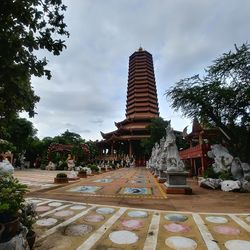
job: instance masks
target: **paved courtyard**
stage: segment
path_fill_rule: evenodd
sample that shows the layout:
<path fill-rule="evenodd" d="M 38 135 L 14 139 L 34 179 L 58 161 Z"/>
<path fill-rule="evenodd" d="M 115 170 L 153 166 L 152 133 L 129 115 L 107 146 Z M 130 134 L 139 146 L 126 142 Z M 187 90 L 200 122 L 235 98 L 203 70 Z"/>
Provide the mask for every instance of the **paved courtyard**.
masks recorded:
<path fill-rule="evenodd" d="M 230 193 L 203 189 L 198 186 L 196 180 L 190 179 L 188 184 L 193 188 L 194 195 L 175 195 L 165 194 L 164 184 L 159 184 L 149 171 L 144 168 L 135 168 L 131 169 L 121 169 L 100 174 L 76 181 L 71 182 L 66 185 L 56 185 L 52 183 L 57 171 L 30 170 L 16 171 L 15 176 L 31 187 L 27 199 L 36 204 L 39 218 L 35 225 L 35 230 L 38 236 L 35 249 L 94 249 L 98 250 L 119 249 L 143 249 L 147 250 L 160 249 L 211 249 L 250 250 L 250 194 Z"/>

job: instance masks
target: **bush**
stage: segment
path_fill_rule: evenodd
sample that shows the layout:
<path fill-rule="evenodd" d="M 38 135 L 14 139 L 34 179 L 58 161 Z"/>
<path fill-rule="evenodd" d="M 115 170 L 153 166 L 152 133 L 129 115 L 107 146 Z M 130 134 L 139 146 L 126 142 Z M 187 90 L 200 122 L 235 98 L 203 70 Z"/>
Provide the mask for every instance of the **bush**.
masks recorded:
<path fill-rule="evenodd" d="M 230 172 L 224 171 L 226 172 L 223 172 L 219 173 L 219 178 L 223 180 L 233 180 L 233 178 Z"/>
<path fill-rule="evenodd" d="M 18 211 L 23 208 L 24 202 L 24 196 L 27 191 L 27 186 L 23 184 L 20 183 L 17 179 L 12 176 L 0 176 L 0 218 L 7 219 L 7 217 L 14 217 L 18 215 Z"/>
<path fill-rule="evenodd" d="M 81 169 L 77 172 L 80 174 L 84 174 L 88 172 L 87 171 L 83 169 Z"/>
<path fill-rule="evenodd" d="M 216 173 L 213 168 L 214 167 L 210 166 L 204 171 L 204 173 L 203 177 L 205 178 L 209 178 L 218 179 L 219 177 L 219 173 Z"/>
<path fill-rule="evenodd" d="M 67 178 L 67 174 L 65 173 L 58 173 L 56 176 L 56 178 Z"/>
<path fill-rule="evenodd" d="M 68 166 L 66 162 L 62 162 L 64 163 L 58 164 L 58 166 L 56 166 L 56 169 L 59 170 L 63 170 L 68 169 Z"/>
<path fill-rule="evenodd" d="M 92 172 L 98 172 L 99 170 L 97 166 L 95 165 L 97 164 L 89 164 L 86 166 L 92 170 Z"/>
<path fill-rule="evenodd" d="M 20 220 L 23 226 L 27 227 L 27 228 L 29 231 L 33 229 L 33 225 L 36 221 L 37 217 L 37 213 L 35 209 L 35 205 L 31 203 L 26 203 L 22 209 L 20 210 L 22 211 L 21 213 Z"/>

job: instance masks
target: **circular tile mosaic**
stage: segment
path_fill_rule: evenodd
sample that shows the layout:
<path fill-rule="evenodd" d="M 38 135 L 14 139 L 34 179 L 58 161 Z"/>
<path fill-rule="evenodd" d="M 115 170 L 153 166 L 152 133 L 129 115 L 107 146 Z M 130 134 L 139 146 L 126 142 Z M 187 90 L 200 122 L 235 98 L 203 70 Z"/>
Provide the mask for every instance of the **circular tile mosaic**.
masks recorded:
<path fill-rule="evenodd" d="M 180 214 L 168 214 L 164 216 L 165 219 L 170 221 L 179 222 L 183 222 L 187 220 L 188 218 L 187 216 Z"/>
<path fill-rule="evenodd" d="M 105 215 L 114 213 L 115 209 L 113 208 L 104 207 L 96 209 L 96 212 L 100 214 L 104 214 Z"/>
<path fill-rule="evenodd" d="M 121 223 L 122 225 L 128 229 L 136 229 L 140 228 L 144 226 L 144 223 L 142 221 L 134 219 L 130 219 L 128 220 L 123 220 Z"/>
<path fill-rule="evenodd" d="M 119 231 L 116 231 L 109 234 L 109 237 L 111 241 L 117 244 L 131 244 L 135 243 L 138 239 L 138 236 L 134 233 L 129 231 L 123 230 Z"/>
<path fill-rule="evenodd" d="M 226 241 L 225 244 L 226 249 L 231 250 L 249 250 L 250 248 L 250 241 L 240 240 L 228 240 L 230 241 Z"/>
<path fill-rule="evenodd" d="M 88 222 L 99 222 L 104 220 L 105 219 L 103 215 L 89 215 L 85 217 L 84 220 Z"/>
<path fill-rule="evenodd" d="M 35 208 L 36 212 L 45 212 L 51 209 L 51 207 L 47 206 L 39 206 Z"/>
<path fill-rule="evenodd" d="M 223 224 L 228 222 L 228 221 L 225 217 L 219 216 L 208 216 L 207 215 L 206 220 L 213 223 Z"/>
<path fill-rule="evenodd" d="M 75 210 L 80 210 L 85 209 L 88 207 L 81 205 L 73 205 L 75 206 L 71 206 L 70 209 Z"/>
<path fill-rule="evenodd" d="M 132 211 L 128 212 L 128 216 L 131 217 L 140 218 L 144 218 L 148 216 L 148 213 L 144 211 L 134 210 L 136 211 Z"/>
<path fill-rule="evenodd" d="M 64 204 L 60 202 L 52 202 L 48 204 L 49 206 L 54 207 L 58 207 Z"/>
<path fill-rule="evenodd" d="M 192 229 L 188 226 L 179 224 L 173 223 L 169 224 L 165 224 L 164 227 L 167 231 L 172 232 L 188 232 Z"/>
<path fill-rule="evenodd" d="M 84 235 L 92 231 L 93 229 L 94 228 L 90 225 L 83 224 L 79 224 L 77 225 L 71 225 L 66 228 L 65 233 L 66 235 L 73 236 L 79 236 Z"/>
<path fill-rule="evenodd" d="M 63 211 L 59 211 L 55 213 L 54 212 L 54 216 L 61 217 L 65 217 L 74 215 L 74 212 L 69 210 L 61 210 Z"/>
<path fill-rule="evenodd" d="M 166 239 L 165 244 L 172 249 L 181 250 L 193 250 L 197 248 L 197 243 L 193 240 L 189 238 L 185 237 L 177 236 L 173 236 Z"/>
<path fill-rule="evenodd" d="M 215 232 L 226 235 L 238 235 L 240 234 L 240 230 L 237 228 L 229 226 L 215 226 L 213 229 Z"/>
<path fill-rule="evenodd" d="M 247 222 L 250 222 L 250 216 L 247 216 L 246 219 Z"/>
<path fill-rule="evenodd" d="M 57 223 L 57 219 L 51 218 L 47 218 L 45 219 L 41 219 L 36 221 L 36 224 L 40 226 L 51 226 Z"/>

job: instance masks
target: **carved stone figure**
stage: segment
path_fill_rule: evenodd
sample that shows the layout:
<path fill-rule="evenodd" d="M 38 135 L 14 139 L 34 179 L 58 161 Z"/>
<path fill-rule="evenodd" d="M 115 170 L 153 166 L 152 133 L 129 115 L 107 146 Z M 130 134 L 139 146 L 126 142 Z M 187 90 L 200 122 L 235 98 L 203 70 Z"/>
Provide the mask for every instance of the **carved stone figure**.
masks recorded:
<path fill-rule="evenodd" d="M 231 165 L 231 173 L 233 177 L 234 180 L 240 180 L 244 178 L 244 173 L 242 167 L 241 162 L 239 158 L 234 158 Z"/>
<path fill-rule="evenodd" d="M 184 171 L 184 164 L 181 160 L 179 154 L 178 149 L 176 145 L 176 138 L 174 134 L 174 132 L 170 125 L 170 123 L 166 129 L 166 138 L 164 146 L 164 152 L 166 153 L 167 161 L 166 160 L 167 164 L 166 169 L 168 171 L 173 171 L 179 172 Z"/>
<path fill-rule="evenodd" d="M 6 159 L 1 162 L 0 163 L 0 175 L 9 174 L 11 174 L 11 176 L 14 172 L 14 168 L 10 162 L 9 163 L 8 159 Z"/>
<path fill-rule="evenodd" d="M 228 150 L 226 148 L 219 144 L 216 144 L 211 146 L 211 151 L 208 152 L 208 156 L 211 158 L 214 158 L 215 163 L 213 165 L 214 171 L 218 173 L 223 171 L 227 171 L 229 168 L 233 160 L 233 156 L 229 154 Z"/>
<path fill-rule="evenodd" d="M 241 165 L 243 170 L 244 178 L 245 180 L 250 181 L 250 165 L 247 163 L 242 163 Z"/>

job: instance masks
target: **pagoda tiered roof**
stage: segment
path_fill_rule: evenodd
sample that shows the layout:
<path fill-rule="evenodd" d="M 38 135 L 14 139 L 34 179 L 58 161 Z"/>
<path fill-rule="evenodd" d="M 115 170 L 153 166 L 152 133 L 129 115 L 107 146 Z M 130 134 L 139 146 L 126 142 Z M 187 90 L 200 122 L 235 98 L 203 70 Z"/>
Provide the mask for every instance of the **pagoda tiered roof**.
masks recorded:
<path fill-rule="evenodd" d="M 151 123 L 151 119 L 159 117 L 159 112 L 157 94 L 152 55 L 148 52 L 141 48 L 132 54 L 129 58 L 128 84 L 127 89 L 127 95 L 125 119 L 120 122 L 114 122 L 117 129 L 111 132 L 107 133 L 101 132 L 102 137 L 106 142 L 110 141 L 123 140 L 140 140 L 149 137 L 147 126 Z"/>

